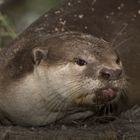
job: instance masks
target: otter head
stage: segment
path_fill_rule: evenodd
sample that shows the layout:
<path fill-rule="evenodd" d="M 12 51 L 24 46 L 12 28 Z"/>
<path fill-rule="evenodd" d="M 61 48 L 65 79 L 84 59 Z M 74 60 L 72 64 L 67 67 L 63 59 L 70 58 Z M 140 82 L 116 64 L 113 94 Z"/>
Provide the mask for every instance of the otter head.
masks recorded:
<path fill-rule="evenodd" d="M 51 92 L 49 93 L 61 96 L 64 100 L 60 103 L 66 102 L 79 104 L 84 105 L 92 105 L 109 103 L 113 102 L 118 101 L 124 90 L 126 85 L 125 75 L 121 60 L 116 52 L 110 45 L 110 44 L 102 39 L 97 38 L 90 35 L 83 34 L 77 33 L 64 33 L 55 36 L 47 41 L 46 46 L 48 47 L 33 48 L 33 57 L 35 66 L 35 70 L 37 70 L 40 76 L 39 80 L 43 80 L 44 86 L 44 90 L 46 87 L 46 92 Z"/>

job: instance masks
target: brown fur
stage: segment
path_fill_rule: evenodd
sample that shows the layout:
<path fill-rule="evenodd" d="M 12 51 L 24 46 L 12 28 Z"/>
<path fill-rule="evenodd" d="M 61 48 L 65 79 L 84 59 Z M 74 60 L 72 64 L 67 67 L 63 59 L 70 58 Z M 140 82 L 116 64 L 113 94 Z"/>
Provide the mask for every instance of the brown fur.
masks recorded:
<path fill-rule="evenodd" d="M 99 99 L 102 104 L 102 97 L 98 99 L 95 93 L 98 90 L 106 87 L 107 86 L 113 86 L 120 89 L 124 88 L 125 84 L 125 77 L 124 75 L 115 81 L 107 81 L 99 78 L 99 71 L 104 67 L 112 69 L 123 69 L 121 63 L 116 65 L 116 60 L 118 57 L 114 50 L 110 48 L 110 44 L 103 40 L 89 35 L 77 32 L 68 32 L 64 33 L 59 33 L 49 36 L 45 36 L 40 39 L 36 42 L 28 41 L 24 44 L 22 44 L 23 39 L 18 47 L 16 43 L 8 48 L 3 49 L 0 53 L 0 63 L 2 67 L 0 67 L 0 74 L 1 72 L 0 81 L 0 104 L 1 114 L 2 122 L 5 122 L 4 118 L 16 124 L 25 125 L 45 125 L 52 122 L 64 117 L 70 111 L 75 112 L 85 109 L 81 106 L 90 107 L 100 104 Z M 81 67 L 76 64 L 74 60 L 76 58 L 80 58 L 84 59 L 89 63 L 85 66 Z M 118 92 L 115 100 L 118 101 L 120 94 Z M 80 114 L 79 118 L 83 116 Z"/>

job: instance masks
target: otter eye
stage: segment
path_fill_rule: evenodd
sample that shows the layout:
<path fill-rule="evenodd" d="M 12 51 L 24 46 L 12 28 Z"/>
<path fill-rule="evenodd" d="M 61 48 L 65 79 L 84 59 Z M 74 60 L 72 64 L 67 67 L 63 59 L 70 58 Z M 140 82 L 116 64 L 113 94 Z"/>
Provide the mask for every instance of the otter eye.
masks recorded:
<path fill-rule="evenodd" d="M 118 64 L 119 66 L 120 62 L 120 58 L 118 57 L 116 60 L 116 64 Z"/>
<path fill-rule="evenodd" d="M 86 65 L 88 63 L 84 60 L 79 58 L 74 58 L 74 61 L 77 65 L 82 66 Z"/>

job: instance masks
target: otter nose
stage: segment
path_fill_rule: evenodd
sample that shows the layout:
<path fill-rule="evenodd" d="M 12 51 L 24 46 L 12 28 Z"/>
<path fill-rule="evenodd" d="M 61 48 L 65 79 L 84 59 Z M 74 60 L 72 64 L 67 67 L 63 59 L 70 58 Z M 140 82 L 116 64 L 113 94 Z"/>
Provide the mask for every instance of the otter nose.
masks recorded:
<path fill-rule="evenodd" d="M 120 69 L 116 69 L 116 70 L 104 68 L 100 71 L 99 77 L 100 76 L 101 79 L 106 80 L 116 80 L 120 78 L 122 73 L 122 70 Z"/>

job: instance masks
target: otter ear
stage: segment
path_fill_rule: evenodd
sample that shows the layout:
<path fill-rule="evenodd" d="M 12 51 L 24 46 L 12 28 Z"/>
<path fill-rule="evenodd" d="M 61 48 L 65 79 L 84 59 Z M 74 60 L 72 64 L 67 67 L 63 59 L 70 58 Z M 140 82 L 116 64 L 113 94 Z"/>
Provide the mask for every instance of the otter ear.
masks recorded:
<path fill-rule="evenodd" d="M 46 48 L 34 48 L 32 54 L 33 52 L 33 60 L 34 64 L 39 65 L 41 61 L 42 60 L 46 60 L 47 59 L 48 51 Z"/>

